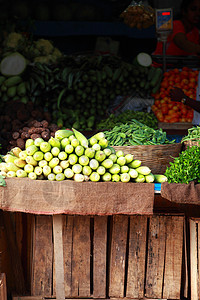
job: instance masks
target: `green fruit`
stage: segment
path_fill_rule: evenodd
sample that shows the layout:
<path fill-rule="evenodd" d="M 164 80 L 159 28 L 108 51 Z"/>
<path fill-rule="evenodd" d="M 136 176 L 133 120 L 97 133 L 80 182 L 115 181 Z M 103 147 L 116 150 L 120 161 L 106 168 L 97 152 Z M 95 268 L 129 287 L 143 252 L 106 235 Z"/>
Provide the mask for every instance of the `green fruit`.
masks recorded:
<path fill-rule="evenodd" d="M 16 171 L 16 176 L 20 178 L 23 178 L 28 176 L 27 172 L 25 170 L 21 169 Z"/>
<path fill-rule="evenodd" d="M 44 159 L 49 162 L 53 157 L 53 154 L 51 152 L 47 152 L 45 153 L 44 154 Z"/>
<path fill-rule="evenodd" d="M 53 173 L 57 174 L 62 173 L 63 170 L 61 166 L 59 165 L 55 166 L 53 169 Z"/>
<path fill-rule="evenodd" d="M 95 150 L 91 148 L 89 148 L 89 147 L 85 149 L 85 155 L 89 158 L 94 158 L 95 154 Z"/>
<path fill-rule="evenodd" d="M 56 157 L 52 158 L 49 162 L 49 166 L 52 168 L 53 168 L 57 165 L 59 164 L 59 159 Z"/>
<path fill-rule="evenodd" d="M 26 148 L 32 145 L 34 145 L 34 140 L 32 139 L 27 139 L 25 143 L 25 149 L 28 149 Z"/>
<path fill-rule="evenodd" d="M 33 154 L 33 158 L 37 161 L 39 161 L 43 160 L 44 156 L 44 153 L 41 151 L 37 151 Z"/>
<path fill-rule="evenodd" d="M 100 175 L 96 172 L 92 172 L 89 177 L 91 181 L 96 182 L 100 181 Z"/>
<path fill-rule="evenodd" d="M 32 156 L 37 150 L 38 152 L 38 147 L 37 146 L 33 144 L 34 145 L 31 145 L 26 148 L 26 152 L 28 156 Z"/>
<path fill-rule="evenodd" d="M 60 152 L 60 148 L 55 146 L 56 147 L 52 147 L 51 150 L 51 152 L 53 156 L 58 156 L 58 155 Z"/>
<path fill-rule="evenodd" d="M 32 157 L 34 156 L 27 156 L 26 159 L 27 164 L 32 164 L 30 165 L 36 166 L 37 165 L 37 161 Z"/>
<path fill-rule="evenodd" d="M 67 138 L 63 138 L 61 141 L 61 148 L 64 149 L 65 149 L 66 145 L 70 144 L 70 140 Z"/>
<path fill-rule="evenodd" d="M 54 173 L 50 173 L 50 175 L 49 173 L 47 177 L 48 179 L 48 180 L 52 181 L 56 180 L 56 175 Z"/>
<path fill-rule="evenodd" d="M 47 176 L 51 173 L 51 168 L 47 165 L 43 167 L 43 173 L 46 177 Z"/>
<path fill-rule="evenodd" d="M 40 150 L 45 153 L 50 151 L 51 150 L 51 146 L 48 142 L 44 141 L 46 142 L 42 142 L 40 145 Z"/>
<path fill-rule="evenodd" d="M 38 166 L 36 166 L 34 170 L 35 174 L 39 176 L 40 175 L 41 175 L 43 171 L 42 167 Z"/>
<path fill-rule="evenodd" d="M 85 155 L 81 155 L 83 156 L 80 156 L 78 160 L 80 165 L 85 166 L 89 164 L 89 158 Z"/>
<path fill-rule="evenodd" d="M 37 176 L 35 172 L 30 172 L 29 174 L 28 172 L 28 177 L 33 180 L 36 180 L 37 178 Z"/>
<path fill-rule="evenodd" d="M 65 151 L 67 154 L 71 154 L 74 150 L 74 147 L 70 144 L 69 144 L 65 146 Z"/>
<path fill-rule="evenodd" d="M 64 151 L 60 151 L 58 154 L 58 158 L 61 160 L 66 160 L 67 158 L 67 153 Z"/>
<path fill-rule="evenodd" d="M 34 141 L 34 143 L 38 148 L 43 141 L 44 143 L 44 139 L 39 137 L 40 138 L 36 138 Z"/>
<path fill-rule="evenodd" d="M 55 179 L 57 181 L 62 181 L 66 178 L 65 177 L 64 173 L 58 173 L 60 174 L 56 174 Z"/>
<path fill-rule="evenodd" d="M 120 166 L 117 164 L 113 164 L 113 166 L 112 167 L 108 169 L 111 174 L 116 174 L 120 173 Z"/>
<path fill-rule="evenodd" d="M 26 172 L 27 173 L 33 172 L 34 170 L 34 169 L 33 165 L 29 164 L 26 164 L 24 167 L 24 169 Z"/>
<path fill-rule="evenodd" d="M 73 177 L 74 175 L 74 173 L 71 168 L 66 168 L 64 171 L 64 173 L 65 177 L 69 179 Z"/>

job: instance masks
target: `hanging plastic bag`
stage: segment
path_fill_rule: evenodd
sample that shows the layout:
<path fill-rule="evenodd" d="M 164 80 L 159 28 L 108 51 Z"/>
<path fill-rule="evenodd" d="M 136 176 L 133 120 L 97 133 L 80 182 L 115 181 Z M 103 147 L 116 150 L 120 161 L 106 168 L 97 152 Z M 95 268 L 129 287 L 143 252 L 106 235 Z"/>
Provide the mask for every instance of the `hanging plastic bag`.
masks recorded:
<path fill-rule="evenodd" d="M 143 1 L 135 2 L 137 1 L 132 1 L 128 7 L 121 13 L 120 17 L 123 18 L 124 23 L 128 25 L 128 26 L 132 28 L 135 27 L 139 29 L 142 29 L 147 28 L 155 24 L 155 11 L 147 2 Z"/>

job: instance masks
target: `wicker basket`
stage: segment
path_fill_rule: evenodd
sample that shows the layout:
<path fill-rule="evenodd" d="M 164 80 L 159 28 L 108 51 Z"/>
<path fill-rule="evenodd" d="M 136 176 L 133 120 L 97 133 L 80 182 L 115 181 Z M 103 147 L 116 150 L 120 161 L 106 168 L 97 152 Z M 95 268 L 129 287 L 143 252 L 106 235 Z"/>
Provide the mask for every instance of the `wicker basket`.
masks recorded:
<path fill-rule="evenodd" d="M 180 143 L 176 143 L 174 144 L 150 145 L 127 146 L 116 146 L 112 147 L 117 151 L 118 150 L 122 150 L 125 154 L 129 153 L 133 154 L 135 159 L 138 159 L 142 161 L 142 165 L 144 166 L 148 166 L 151 170 L 153 174 L 164 174 L 167 167 L 170 166 L 170 162 L 173 162 L 175 157 L 178 157 L 182 149 L 182 144 Z"/>
<path fill-rule="evenodd" d="M 200 146 L 200 140 L 187 140 L 189 141 L 184 141 L 183 144 L 183 149 L 186 150 L 189 146 L 189 148 L 193 146 Z"/>

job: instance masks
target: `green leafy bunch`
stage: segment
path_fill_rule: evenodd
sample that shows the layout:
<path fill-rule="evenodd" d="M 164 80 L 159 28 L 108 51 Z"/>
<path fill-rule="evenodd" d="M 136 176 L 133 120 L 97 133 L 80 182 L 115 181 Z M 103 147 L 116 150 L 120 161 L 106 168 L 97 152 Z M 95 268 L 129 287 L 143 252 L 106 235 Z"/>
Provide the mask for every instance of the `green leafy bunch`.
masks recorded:
<path fill-rule="evenodd" d="M 167 176 L 169 184 L 170 183 L 184 183 L 188 184 L 189 182 L 194 181 L 198 183 L 200 183 L 200 147 L 196 146 L 191 146 L 193 147 L 188 148 L 184 151 L 182 151 L 179 155 L 179 157 L 174 158 L 174 162 L 170 162 L 170 166 L 166 168 L 165 175 Z"/>

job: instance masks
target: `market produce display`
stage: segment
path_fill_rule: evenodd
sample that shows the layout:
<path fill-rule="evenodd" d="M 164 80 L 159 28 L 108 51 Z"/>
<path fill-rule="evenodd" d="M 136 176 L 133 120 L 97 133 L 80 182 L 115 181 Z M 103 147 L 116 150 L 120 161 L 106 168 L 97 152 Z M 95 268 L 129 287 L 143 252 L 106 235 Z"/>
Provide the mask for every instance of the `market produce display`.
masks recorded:
<path fill-rule="evenodd" d="M 73 128 L 72 130 L 56 130 L 55 137 L 51 137 L 47 142 L 43 138 L 29 139 L 26 141 L 25 150 L 23 150 L 19 147 L 15 147 L 3 157 L 4 162 L 0 164 L 1 175 L 8 177 L 28 177 L 32 179 L 43 179 L 59 181 L 69 179 L 79 182 L 86 181 L 92 181 L 96 182 L 100 181 L 127 182 L 162 182 L 167 180 L 166 176 L 161 174 L 152 174 L 151 169 L 147 166 L 143 166 L 141 161 L 135 158 L 133 154 L 124 154 L 123 151 L 115 151 L 109 144 L 103 132 L 98 133 L 88 139 L 80 132 Z"/>
<path fill-rule="evenodd" d="M 156 117 L 153 113 L 149 113 L 141 111 L 140 111 L 127 110 L 117 115 L 113 114 L 110 114 L 107 119 L 103 119 L 96 125 L 96 129 L 101 130 L 105 130 L 105 129 L 109 130 L 118 125 L 124 123 L 126 123 L 134 119 L 142 123 L 143 124 L 155 129 L 159 128 L 158 127 L 158 121 Z"/>
<path fill-rule="evenodd" d="M 174 158 L 174 162 L 169 164 L 172 166 L 166 168 L 165 175 L 167 178 L 169 183 L 184 183 L 188 184 L 189 182 L 194 181 L 197 183 L 200 183 L 200 163 L 199 165 L 200 159 L 200 147 L 198 146 L 193 146 L 189 148 L 188 148 L 180 153 L 178 157 Z"/>
<path fill-rule="evenodd" d="M 132 119 L 131 121 L 124 124 L 120 124 L 115 126 L 115 127 L 108 131 L 104 131 L 105 136 L 111 146 L 120 146 L 143 145 L 151 145 L 168 144 L 175 143 L 175 140 L 173 140 L 169 141 L 166 136 L 166 132 L 165 132 L 161 129 L 156 130 L 136 120 Z"/>
<path fill-rule="evenodd" d="M 91 130 L 96 128 L 96 124 L 105 116 L 110 103 L 118 96 L 134 94 L 146 98 L 150 97 L 160 87 L 160 83 L 162 76 L 162 70 L 151 66 L 152 61 L 151 56 L 145 53 L 139 53 L 135 58 L 133 63 L 127 63 L 118 57 L 106 55 L 86 56 L 64 56 L 55 63 L 50 64 L 43 60 L 36 60 L 32 63 L 26 64 L 25 57 L 21 54 L 15 52 L 3 58 L 1 62 L 4 67 L 4 71 L 1 75 L 0 80 L 0 95 L 3 101 L 1 107 L 7 106 L 7 102 L 19 100 L 24 103 L 30 101 L 38 106 L 42 106 L 44 110 L 49 112 L 52 117 L 53 122 L 60 127 L 75 128 L 79 130 Z M 46 47 L 52 51 L 52 46 L 49 41 L 39 39 L 40 44 L 33 47 L 32 52 L 33 54 L 37 48 L 37 53 L 41 54 L 40 50 L 44 48 L 45 53 L 48 53 Z M 7 73 L 11 74 L 12 67 L 15 63 L 14 73 L 7 78 Z M 4 63 L 5 58 L 12 61 L 6 64 L 6 69 Z"/>
<path fill-rule="evenodd" d="M 191 69 L 187 67 L 184 67 L 180 70 L 175 68 L 165 72 L 162 79 L 159 90 L 154 95 L 155 101 L 153 107 L 152 105 L 152 110 L 157 117 L 158 121 L 163 122 L 173 123 L 178 122 L 192 122 L 193 116 L 193 109 L 187 106 L 180 102 L 172 102 L 169 96 L 170 89 L 174 87 L 178 87 L 182 89 L 186 95 L 193 99 L 196 99 L 196 90 L 198 82 L 198 77 L 199 71 Z"/>
<path fill-rule="evenodd" d="M 63 55 L 57 47 L 55 47 L 51 41 L 46 39 L 41 38 L 34 40 L 30 37 L 22 33 L 18 32 L 10 32 L 7 36 L 3 42 L 3 46 L 2 50 L 3 60 L 8 56 L 12 55 L 17 52 L 18 56 L 14 59 L 12 56 L 12 62 L 15 63 L 17 59 L 20 59 L 19 53 L 21 56 L 20 64 L 18 64 L 18 68 L 20 66 L 22 60 L 24 65 L 24 59 L 30 62 L 40 62 L 45 64 L 56 63 Z M 8 64 L 9 59 L 6 63 Z"/>

